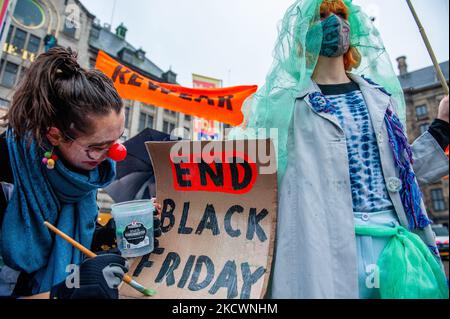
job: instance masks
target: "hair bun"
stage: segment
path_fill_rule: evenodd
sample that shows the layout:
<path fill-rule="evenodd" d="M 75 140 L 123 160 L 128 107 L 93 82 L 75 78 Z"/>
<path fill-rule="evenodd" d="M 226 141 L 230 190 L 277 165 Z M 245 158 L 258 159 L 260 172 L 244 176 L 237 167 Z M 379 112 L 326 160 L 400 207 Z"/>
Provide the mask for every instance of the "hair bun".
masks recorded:
<path fill-rule="evenodd" d="M 48 55 L 54 58 L 56 58 L 57 62 L 57 66 L 56 73 L 59 75 L 64 75 L 69 76 L 77 74 L 81 69 L 80 65 L 77 61 L 77 53 L 72 51 L 72 50 L 69 46 L 67 49 L 62 47 L 57 47 L 49 50 Z"/>

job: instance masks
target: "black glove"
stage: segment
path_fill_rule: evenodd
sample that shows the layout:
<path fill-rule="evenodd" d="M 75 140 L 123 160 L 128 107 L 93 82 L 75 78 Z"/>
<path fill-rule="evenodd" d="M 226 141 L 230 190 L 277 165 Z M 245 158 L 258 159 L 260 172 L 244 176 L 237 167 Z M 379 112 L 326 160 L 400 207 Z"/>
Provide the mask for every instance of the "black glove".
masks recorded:
<path fill-rule="evenodd" d="M 93 258 L 89 258 L 82 262 L 79 268 L 79 288 L 68 288 L 65 281 L 53 287 L 50 295 L 51 299 L 118 299 L 118 286 L 122 281 L 124 274 L 128 272 L 128 263 L 126 259 L 119 255 L 113 254 L 103 254 Z"/>
<path fill-rule="evenodd" d="M 96 228 L 91 246 L 91 250 L 96 253 L 110 250 L 117 247 L 116 240 L 116 229 L 114 219 L 111 218 L 105 226 L 103 226 L 97 222 Z"/>

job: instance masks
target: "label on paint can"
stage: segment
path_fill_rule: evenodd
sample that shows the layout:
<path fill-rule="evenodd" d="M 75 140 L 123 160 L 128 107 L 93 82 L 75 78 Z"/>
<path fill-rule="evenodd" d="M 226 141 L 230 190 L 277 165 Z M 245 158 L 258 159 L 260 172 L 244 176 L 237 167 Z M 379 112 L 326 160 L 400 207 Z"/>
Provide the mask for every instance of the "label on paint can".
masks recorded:
<path fill-rule="evenodd" d="M 132 223 L 127 225 L 124 230 L 123 235 L 123 248 L 127 249 L 140 248 L 149 245 L 149 238 L 147 235 L 147 230 L 145 226 L 141 223 L 137 222 Z"/>

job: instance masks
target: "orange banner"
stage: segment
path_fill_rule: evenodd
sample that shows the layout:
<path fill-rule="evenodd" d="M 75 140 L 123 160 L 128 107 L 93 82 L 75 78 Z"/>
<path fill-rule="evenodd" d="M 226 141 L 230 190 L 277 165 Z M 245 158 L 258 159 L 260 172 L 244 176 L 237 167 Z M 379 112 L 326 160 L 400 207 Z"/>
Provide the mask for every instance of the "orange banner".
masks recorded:
<path fill-rule="evenodd" d="M 115 86 L 120 96 L 125 99 L 136 100 L 175 111 L 210 120 L 214 120 L 235 126 L 241 124 L 243 120 L 243 116 L 241 109 L 243 103 L 245 99 L 257 90 L 257 86 L 240 86 L 225 88 L 210 89 L 200 88 L 195 89 L 182 87 L 178 85 L 157 82 L 143 76 L 118 62 L 102 51 L 99 51 L 96 63 L 96 68 L 100 70 L 113 80 Z"/>

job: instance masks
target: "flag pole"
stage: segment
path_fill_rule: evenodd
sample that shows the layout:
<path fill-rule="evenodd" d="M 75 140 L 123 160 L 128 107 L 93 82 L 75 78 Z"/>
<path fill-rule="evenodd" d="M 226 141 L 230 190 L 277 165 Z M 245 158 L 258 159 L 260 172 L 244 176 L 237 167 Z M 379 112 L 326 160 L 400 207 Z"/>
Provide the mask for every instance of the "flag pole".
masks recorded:
<path fill-rule="evenodd" d="M 444 90 L 446 95 L 449 95 L 449 88 L 446 80 L 440 67 L 436 57 L 430 43 L 425 31 L 419 18 L 411 2 L 411 0 L 406 0 L 407 3 L 410 9 L 418 27 L 429 54 L 431 58 L 437 73 L 438 79 L 439 79 Z"/>

